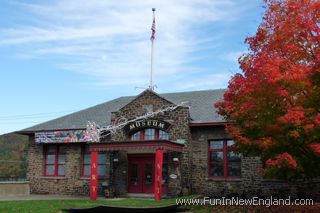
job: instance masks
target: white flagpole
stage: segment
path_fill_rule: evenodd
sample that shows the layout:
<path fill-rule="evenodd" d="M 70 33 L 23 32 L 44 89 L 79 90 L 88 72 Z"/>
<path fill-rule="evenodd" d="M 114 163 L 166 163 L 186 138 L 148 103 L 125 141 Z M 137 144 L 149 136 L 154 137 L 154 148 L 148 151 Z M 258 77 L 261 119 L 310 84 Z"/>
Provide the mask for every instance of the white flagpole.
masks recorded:
<path fill-rule="evenodd" d="M 152 8 L 153 14 L 153 21 L 151 29 L 152 30 L 152 34 L 150 40 L 151 38 L 151 60 L 150 81 L 149 89 L 152 90 L 154 90 L 153 80 L 154 58 L 154 47 L 155 31 L 155 8 Z"/>

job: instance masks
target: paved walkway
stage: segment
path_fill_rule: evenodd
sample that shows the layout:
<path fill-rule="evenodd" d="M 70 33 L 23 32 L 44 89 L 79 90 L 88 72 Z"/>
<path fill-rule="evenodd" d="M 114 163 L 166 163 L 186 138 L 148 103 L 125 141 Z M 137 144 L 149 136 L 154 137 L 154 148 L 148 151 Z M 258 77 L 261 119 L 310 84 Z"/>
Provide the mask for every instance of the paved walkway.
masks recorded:
<path fill-rule="evenodd" d="M 90 198 L 87 196 L 76 196 L 58 195 L 24 195 L 20 196 L 0 196 L 0 201 L 9 201 L 28 200 L 78 200 L 80 199 L 87 200 Z M 124 198 L 114 198 L 112 199 L 107 199 L 109 200 L 119 200 Z M 105 199 L 107 198 L 101 197 L 97 199 L 101 200 Z"/>

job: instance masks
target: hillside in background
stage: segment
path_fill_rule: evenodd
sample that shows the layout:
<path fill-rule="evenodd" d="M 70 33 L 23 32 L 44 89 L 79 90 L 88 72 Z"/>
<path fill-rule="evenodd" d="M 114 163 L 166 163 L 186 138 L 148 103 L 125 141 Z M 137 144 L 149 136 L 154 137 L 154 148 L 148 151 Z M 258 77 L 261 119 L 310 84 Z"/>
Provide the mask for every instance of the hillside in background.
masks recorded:
<path fill-rule="evenodd" d="M 9 134 L 0 135 L 0 178 L 3 177 L 26 177 L 26 155 L 28 143 L 28 137 L 26 136 L 13 133 L 7 133 Z"/>

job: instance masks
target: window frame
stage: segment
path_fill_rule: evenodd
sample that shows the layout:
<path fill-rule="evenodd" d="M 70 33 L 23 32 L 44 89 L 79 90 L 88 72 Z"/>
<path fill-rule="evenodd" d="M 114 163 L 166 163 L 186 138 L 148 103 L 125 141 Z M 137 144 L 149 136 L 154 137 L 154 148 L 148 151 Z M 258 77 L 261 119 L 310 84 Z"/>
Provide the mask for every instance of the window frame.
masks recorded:
<path fill-rule="evenodd" d="M 60 151 L 60 145 L 58 144 L 45 144 L 44 148 L 43 152 L 44 150 L 43 171 L 43 176 L 46 177 L 65 177 L 65 167 L 66 163 L 65 159 L 63 163 L 59 163 L 59 156 L 64 155 L 66 159 L 66 153 Z M 54 166 L 54 170 L 53 175 L 48 175 L 47 172 L 47 166 Z M 54 162 L 49 164 L 48 162 L 47 164 L 47 156 L 50 155 L 54 155 Z M 64 166 L 64 175 L 59 175 L 59 166 Z M 54 151 L 53 153 L 49 153 L 48 151 L 50 146 L 52 146 L 54 147 Z"/>
<path fill-rule="evenodd" d="M 158 130 L 154 128 L 145 128 L 147 129 L 143 129 L 144 133 L 144 140 L 148 140 L 146 141 L 152 140 L 152 141 L 157 139 L 158 137 L 156 132 L 158 132 Z"/>
<path fill-rule="evenodd" d="M 91 172 L 91 153 L 88 148 L 87 150 L 86 147 L 88 145 L 84 144 L 81 147 L 81 177 L 87 178 L 85 177 L 90 177 L 91 174 L 87 175 L 84 174 L 84 169 L 85 165 L 89 165 L 90 167 L 90 174 Z M 106 155 L 108 153 L 104 152 L 98 152 L 98 169 L 100 165 L 101 166 L 106 166 L 106 164 L 108 160 L 108 158 L 107 157 L 106 162 L 99 162 L 99 155 L 105 154 Z M 90 157 L 90 163 L 85 163 L 85 155 L 89 155 Z M 107 178 L 107 173 L 104 175 L 98 175 L 98 178 L 101 179 Z M 106 169 L 108 169 L 107 167 Z"/>
<path fill-rule="evenodd" d="M 158 140 L 169 140 L 169 133 L 163 130 L 159 129 L 158 130 L 156 133 L 158 134 L 156 134 L 158 138 Z M 166 138 L 159 138 L 165 135 L 160 133 L 166 133 Z"/>
<path fill-rule="evenodd" d="M 169 133 L 161 129 L 155 128 L 144 128 L 129 135 L 129 140 L 132 141 L 148 141 L 165 140 L 169 140 L 170 136 Z M 144 139 L 146 138 L 146 134 L 145 134 L 148 129 L 153 129 L 155 134 L 154 135 L 154 139 Z M 167 139 L 160 139 L 160 131 L 167 133 L 168 136 Z M 133 140 L 133 135 L 134 135 L 139 132 L 140 132 L 140 136 L 139 140 Z"/>
<path fill-rule="evenodd" d="M 220 178 L 227 179 L 237 179 L 241 178 L 241 155 L 240 157 L 240 161 L 238 162 L 240 165 L 240 176 L 232 176 L 228 175 L 228 164 L 229 162 L 228 157 L 228 153 L 233 151 L 229 150 L 228 149 L 228 141 L 234 140 L 232 139 L 214 139 L 212 140 L 208 140 L 208 177 L 214 179 L 222 179 Z M 211 169 L 212 171 L 211 163 L 212 165 L 211 158 L 211 152 L 222 152 L 223 154 L 223 175 L 221 176 L 215 176 L 211 175 Z M 212 144 L 209 144 L 213 141 L 222 141 L 222 148 L 212 149 L 210 145 Z M 234 161 L 231 162 L 235 163 Z"/>
<path fill-rule="evenodd" d="M 87 175 L 84 174 L 86 164 L 87 166 L 88 164 L 90 168 L 90 172 L 91 174 L 91 155 L 90 151 L 86 150 L 86 145 L 82 145 L 81 148 L 81 177 L 90 177 L 90 174 Z M 85 155 L 89 155 L 90 157 L 90 161 L 89 163 L 85 163 Z"/>

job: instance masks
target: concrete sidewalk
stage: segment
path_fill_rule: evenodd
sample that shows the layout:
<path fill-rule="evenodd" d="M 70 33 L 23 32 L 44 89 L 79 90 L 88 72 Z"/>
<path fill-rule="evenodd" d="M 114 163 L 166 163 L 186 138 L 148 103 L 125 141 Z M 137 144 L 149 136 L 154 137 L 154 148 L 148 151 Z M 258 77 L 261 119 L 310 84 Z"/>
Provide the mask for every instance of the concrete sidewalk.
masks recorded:
<path fill-rule="evenodd" d="M 0 201 L 11 201 L 28 200 L 80 200 L 89 200 L 89 196 L 77 196 L 59 195 L 37 195 L 34 194 L 30 195 L 12 196 L 0 196 Z M 100 200 L 107 199 L 103 197 L 99 197 L 101 198 L 97 198 Z"/>

